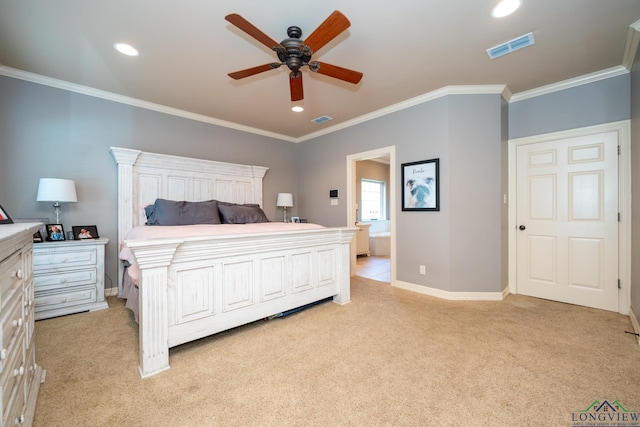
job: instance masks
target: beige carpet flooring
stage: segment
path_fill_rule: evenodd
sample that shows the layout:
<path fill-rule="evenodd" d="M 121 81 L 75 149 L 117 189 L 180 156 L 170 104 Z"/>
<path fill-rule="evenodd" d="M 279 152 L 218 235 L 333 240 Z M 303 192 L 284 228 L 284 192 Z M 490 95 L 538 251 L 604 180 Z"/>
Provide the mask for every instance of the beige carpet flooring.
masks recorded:
<path fill-rule="evenodd" d="M 451 302 L 413 293 L 360 277 L 352 278 L 352 302 L 345 306 L 327 302 L 285 318 L 258 322 L 172 349 L 170 356 L 171 370 L 143 380 L 138 377 L 137 327 L 121 299 L 108 298 L 110 309 L 35 322 L 37 360 L 47 371 L 46 382 L 41 386 L 34 426 L 516 426 L 572 426 L 572 413 L 586 408 L 595 400 L 618 400 L 628 409 L 640 411 L 640 350 L 627 317 L 614 313 L 514 295 L 501 302 Z"/>

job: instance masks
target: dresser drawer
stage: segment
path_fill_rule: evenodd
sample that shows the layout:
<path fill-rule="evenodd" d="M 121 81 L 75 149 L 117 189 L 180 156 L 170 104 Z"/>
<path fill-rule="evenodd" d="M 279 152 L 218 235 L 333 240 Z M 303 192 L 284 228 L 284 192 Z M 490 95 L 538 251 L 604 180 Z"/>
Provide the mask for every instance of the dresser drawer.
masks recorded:
<path fill-rule="evenodd" d="M 97 282 L 97 272 L 96 268 L 91 268 L 89 269 L 75 270 L 53 273 L 46 273 L 42 274 L 38 273 L 34 276 L 34 283 L 36 290 L 36 295 L 42 291 L 54 290 L 71 286 L 94 284 Z"/>
<path fill-rule="evenodd" d="M 22 411 L 24 404 L 25 395 L 24 380 L 27 370 L 24 364 L 24 351 L 21 347 L 18 352 L 16 352 L 8 358 L 0 376 L 0 381 L 3 385 L 2 392 L 2 407 L 7 408 L 8 412 L 12 412 L 10 408 L 15 407 Z M 23 334 L 20 339 L 24 339 Z M 9 425 L 13 425 L 12 421 Z"/>
<path fill-rule="evenodd" d="M 38 273 L 40 271 L 46 270 L 65 269 L 69 267 L 95 265 L 97 264 L 98 257 L 96 247 L 84 246 L 85 247 L 57 248 L 50 248 L 45 252 L 40 252 L 40 245 L 34 251 L 36 255 L 34 258 L 34 272 Z"/>
<path fill-rule="evenodd" d="M 22 292 L 22 280 L 24 275 L 21 258 L 19 253 L 15 253 L 0 263 L 0 307 L 2 307 L 2 311 L 9 300 L 12 299 L 16 292 Z"/>
<path fill-rule="evenodd" d="M 24 332 L 25 327 L 22 312 L 22 297 L 18 294 L 7 307 L 6 311 L 2 313 L 1 319 L 2 325 L 2 335 L 0 338 L 0 364 L 4 371 L 5 362 L 13 357 L 17 353 L 21 353 L 23 342 L 19 340 L 24 340 Z"/>
<path fill-rule="evenodd" d="M 81 286 L 83 287 L 71 288 L 72 289 L 67 288 L 62 292 L 48 292 L 36 293 L 35 300 L 35 312 L 60 308 L 62 308 L 87 303 L 92 303 L 97 301 L 97 291 L 95 286 Z"/>

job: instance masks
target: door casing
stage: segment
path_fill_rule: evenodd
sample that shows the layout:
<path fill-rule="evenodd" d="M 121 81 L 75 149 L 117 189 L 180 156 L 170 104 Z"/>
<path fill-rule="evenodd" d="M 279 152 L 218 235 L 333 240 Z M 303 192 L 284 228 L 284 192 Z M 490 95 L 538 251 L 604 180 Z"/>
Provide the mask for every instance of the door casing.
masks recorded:
<path fill-rule="evenodd" d="M 509 292 L 517 294 L 517 247 L 516 243 L 517 233 L 516 210 L 516 148 L 520 145 L 537 143 L 584 136 L 613 131 L 618 132 L 618 143 L 620 150 L 618 170 L 619 176 L 619 203 L 618 210 L 620 217 L 618 232 L 619 255 L 618 266 L 621 289 L 618 296 L 619 300 L 619 313 L 628 315 L 630 303 L 631 267 L 630 261 L 631 253 L 631 180 L 630 157 L 630 120 L 617 122 L 515 139 L 508 141 L 508 171 L 509 175 L 508 214 L 508 238 L 509 254 L 508 258 L 509 272 Z"/>

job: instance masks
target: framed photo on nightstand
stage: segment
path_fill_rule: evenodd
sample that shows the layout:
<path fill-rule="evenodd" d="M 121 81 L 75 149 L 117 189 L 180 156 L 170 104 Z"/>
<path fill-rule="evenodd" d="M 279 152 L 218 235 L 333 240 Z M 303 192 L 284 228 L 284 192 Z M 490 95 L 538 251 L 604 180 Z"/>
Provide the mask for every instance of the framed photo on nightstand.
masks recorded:
<path fill-rule="evenodd" d="M 72 226 L 73 233 L 74 239 L 78 240 L 87 239 L 95 239 L 99 238 L 97 226 L 93 225 L 87 225 L 83 226 Z"/>
<path fill-rule="evenodd" d="M 62 241 L 66 240 L 65 237 L 64 230 L 62 224 L 46 224 L 47 234 L 47 240 L 52 241 Z"/>

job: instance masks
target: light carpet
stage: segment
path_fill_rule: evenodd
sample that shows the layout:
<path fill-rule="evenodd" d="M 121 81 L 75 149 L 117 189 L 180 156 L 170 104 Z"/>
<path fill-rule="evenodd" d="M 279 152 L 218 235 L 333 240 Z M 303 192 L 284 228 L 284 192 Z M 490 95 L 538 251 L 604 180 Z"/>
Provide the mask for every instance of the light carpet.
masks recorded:
<path fill-rule="evenodd" d="M 572 425 L 572 414 L 589 406 L 594 400 L 624 403 L 626 409 L 640 411 L 640 349 L 633 335 L 629 318 L 619 314 L 516 295 L 499 302 L 463 302 L 442 300 L 395 288 L 390 285 L 356 276 L 352 278 L 352 302 L 344 307 L 328 301 L 285 318 L 257 322 L 171 349 L 171 369 L 148 379 L 139 378 L 137 326 L 121 299 L 108 298 L 110 309 L 36 321 L 36 358 L 48 374 L 41 387 L 34 426 L 455 426 Z"/>

